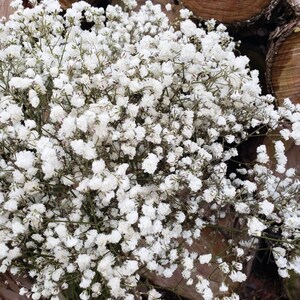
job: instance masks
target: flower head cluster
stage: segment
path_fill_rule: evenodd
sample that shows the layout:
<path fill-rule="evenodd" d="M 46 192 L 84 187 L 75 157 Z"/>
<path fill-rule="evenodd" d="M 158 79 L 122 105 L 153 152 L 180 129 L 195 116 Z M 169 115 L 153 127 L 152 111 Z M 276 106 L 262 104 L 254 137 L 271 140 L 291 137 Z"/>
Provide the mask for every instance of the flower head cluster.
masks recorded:
<path fill-rule="evenodd" d="M 215 26 L 213 21 L 207 22 L 207 29 L 196 26 L 183 10 L 179 29 L 174 28 L 159 6 L 148 2 L 137 12 L 125 12 L 119 7 L 95 8 L 84 2 L 77 2 L 62 16 L 58 0 L 45 0 L 30 9 L 20 7 L 7 22 L 0 24 L 0 225 L 0 271 L 5 272 L 9 267 L 14 273 L 26 269 L 35 282 L 30 292 L 33 299 L 54 298 L 72 282 L 78 285 L 81 299 L 101 297 L 130 300 L 137 296 L 140 278 L 146 269 L 155 274 L 169 278 L 179 267 L 187 284 L 195 283 L 197 291 L 206 299 L 212 299 L 213 295 L 227 295 L 229 282 L 240 282 L 246 279 L 241 263 L 255 237 L 264 236 L 264 230 L 271 224 L 285 241 L 275 261 L 285 258 L 287 263 L 280 262 L 280 270 L 294 269 L 299 272 L 299 257 L 295 253 L 292 239 L 299 236 L 300 214 L 299 205 L 295 196 L 300 187 L 291 170 L 285 170 L 284 143 L 276 142 L 277 171 L 288 176 L 284 179 L 272 171 L 266 149 L 258 148 L 258 162 L 249 169 L 242 168 L 228 175 L 228 163 L 238 155 L 237 145 L 248 139 L 258 127 L 277 128 L 283 120 L 292 122 L 291 130 L 284 133 L 299 142 L 300 108 L 287 101 L 284 108 L 275 110 L 272 96 L 261 96 L 257 72 L 248 70 L 248 58 L 234 54 L 235 45 L 223 25 Z M 203 228 L 216 226 L 233 213 L 237 216 L 242 239 L 238 238 L 228 241 L 231 260 L 226 261 L 206 249 L 203 253 L 196 253 L 188 250 L 195 240 L 201 238 Z M 209 279 L 195 274 L 195 262 L 202 264 L 217 264 L 224 279 L 218 292 L 212 291 Z M 90 30 L 81 29 L 82 19 L 94 23 Z M 148 293 L 150 299 L 158 299 L 161 295 L 151 288 Z"/>

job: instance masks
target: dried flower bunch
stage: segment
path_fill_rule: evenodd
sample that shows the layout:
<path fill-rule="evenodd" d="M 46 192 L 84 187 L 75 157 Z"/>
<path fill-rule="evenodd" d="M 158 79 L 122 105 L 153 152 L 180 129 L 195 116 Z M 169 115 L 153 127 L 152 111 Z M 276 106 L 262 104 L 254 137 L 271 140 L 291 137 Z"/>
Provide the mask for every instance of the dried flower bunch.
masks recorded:
<path fill-rule="evenodd" d="M 261 96 L 257 72 L 248 69 L 248 58 L 234 55 L 235 44 L 223 25 L 215 26 L 213 21 L 208 21 L 205 28 L 197 27 L 190 19 L 190 11 L 182 10 L 178 29 L 174 28 L 159 6 L 148 2 L 137 12 L 123 10 L 119 7 L 95 8 L 84 2 L 75 3 L 62 17 L 58 0 L 44 0 L 25 10 L 19 0 L 13 3 L 17 10 L 8 21 L 0 23 L 0 226 L 0 271 L 16 273 L 26 271 L 35 280 L 31 290 L 21 289 L 35 299 L 46 298 L 57 299 L 60 292 L 76 285 L 80 291 L 80 299 L 135 299 L 144 269 L 169 279 L 178 267 L 188 284 L 193 286 L 205 300 L 215 296 L 238 299 L 226 283 L 246 280 L 243 262 L 248 259 L 248 249 L 254 247 L 258 237 L 269 239 L 264 229 L 271 228 L 279 236 L 274 243 L 273 251 L 280 276 L 287 277 L 290 269 L 300 274 L 300 256 L 297 246 L 300 225 L 299 184 L 294 169 L 285 169 L 286 160 L 284 143 L 279 139 L 275 144 L 275 166 L 262 145 L 257 150 L 257 161 L 246 167 L 242 165 L 233 173 L 228 173 L 228 163 L 238 155 L 237 146 L 254 135 L 258 128 L 280 129 L 283 123 L 291 126 L 280 131 L 283 140 L 293 139 L 300 145 L 300 106 L 285 100 L 283 107 L 275 108 L 273 96 Z M 221 258 L 208 253 L 195 253 L 188 250 L 194 240 L 199 239 L 204 228 L 218 227 L 219 222 L 233 212 L 240 227 Z M 218 293 L 212 292 L 208 278 L 195 274 L 195 262 L 202 264 L 216 264 L 223 276 Z M 94 24 L 90 30 L 83 30 L 80 25 L 83 18 Z M 154 288 L 147 292 L 150 300 L 161 296 Z M 127 8 L 133 8 L 136 1 L 126 1 Z"/>

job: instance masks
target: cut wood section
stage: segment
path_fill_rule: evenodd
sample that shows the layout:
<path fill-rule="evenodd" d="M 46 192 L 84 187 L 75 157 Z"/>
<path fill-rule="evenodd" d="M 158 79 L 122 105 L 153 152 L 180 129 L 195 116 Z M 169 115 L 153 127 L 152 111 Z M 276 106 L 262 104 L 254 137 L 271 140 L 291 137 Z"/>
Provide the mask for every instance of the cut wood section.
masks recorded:
<path fill-rule="evenodd" d="M 231 24 L 245 22 L 249 23 L 253 22 L 261 16 L 266 15 L 268 19 L 271 9 L 279 2 L 276 0 L 183 0 L 183 5 L 192 11 L 195 17 L 207 20 L 212 18 L 222 23 Z"/>
<path fill-rule="evenodd" d="M 289 98 L 294 103 L 300 103 L 300 20 L 294 21 L 276 30 L 271 36 L 271 40 L 269 50 L 267 56 L 267 82 L 269 91 L 276 97 L 280 106 L 285 98 Z"/>
<path fill-rule="evenodd" d="M 4 17 L 8 19 L 8 18 L 14 11 L 12 7 L 11 8 L 10 4 L 12 0 L 0 0 L 0 18 Z"/>

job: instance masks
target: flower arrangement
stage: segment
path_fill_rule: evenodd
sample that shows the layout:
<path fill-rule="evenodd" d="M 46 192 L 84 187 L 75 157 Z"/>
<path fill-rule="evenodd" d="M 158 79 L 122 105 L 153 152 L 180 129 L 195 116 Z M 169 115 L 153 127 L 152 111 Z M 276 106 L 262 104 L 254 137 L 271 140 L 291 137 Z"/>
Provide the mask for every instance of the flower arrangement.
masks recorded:
<path fill-rule="evenodd" d="M 274 97 L 261 95 L 257 71 L 249 71 L 248 58 L 234 54 L 236 45 L 223 26 L 209 20 L 204 27 L 197 27 L 189 18 L 191 12 L 182 9 L 177 26 L 171 24 L 159 6 L 148 2 L 137 11 L 123 10 L 118 6 L 108 6 L 106 11 L 83 2 L 75 3 L 63 16 L 57 0 L 42 0 L 31 8 L 23 8 L 20 1 L 13 1 L 16 11 L 8 21 L 0 23 L 0 226 L 0 272 L 9 270 L 14 274 L 27 272 L 34 281 L 32 288 L 20 290 L 34 299 L 46 298 L 59 299 L 58 295 L 75 287 L 80 299 L 135 299 L 144 292 L 151 299 L 160 299 L 160 293 L 153 288 L 140 292 L 139 287 L 145 270 L 168 279 L 179 268 L 187 284 L 193 286 L 204 299 L 222 298 L 239 299 L 230 288 L 230 282 L 241 282 L 247 279 L 243 264 L 258 238 L 272 239 L 265 230 L 269 227 L 279 237 L 273 240 L 272 249 L 280 275 L 287 278 L 290 270 L 300 273 L 299 233 L 300 225 L 299 182 L 294 169 L 286 169 L 285 140 L 293 139 L 296 144 L 300 143 L 300 107 L 286 99 L 282 107 L 274 107 Z M 189 251 L 190 247 L 206 228 L 219 228 L 222 221 L 234 214 L 238 227 L 223 256 Z M 228 165 L 238 154 L 238 145 L 254 136 L 263 128 L 268 132 L 278 128 L 281 138 L 275 142 L 274 158 L 270 158 L 264 145 L 257 147 L 257 161 L 229 172 Z M 218 291 L 212 290 L 209 279 L 195 273 L 195 263 L 215 265 L 222 275 Z M 83 30 L 80 25 L 83 19 L 94 24 L 89 30 Z M 133 8 L 136 1 L 126 1 L 127 8 Z M 281 127 L 290 123 L 289 129 Z"/>

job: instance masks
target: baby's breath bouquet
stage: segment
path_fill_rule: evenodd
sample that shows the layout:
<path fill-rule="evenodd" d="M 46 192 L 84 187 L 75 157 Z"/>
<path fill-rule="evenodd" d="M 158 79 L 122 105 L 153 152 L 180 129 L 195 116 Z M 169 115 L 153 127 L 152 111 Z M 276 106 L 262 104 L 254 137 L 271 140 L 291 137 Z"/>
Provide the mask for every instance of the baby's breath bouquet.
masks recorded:
<path fill-rule="evenodd" d="M 230 284 L 247 280 L 244 265 L 249 250 L 259 238 L 268 238 L 266 228 L 277 234 L 272 250 L 281 276 L 288 277 L 290 269 L 300 274 L 300 258 L 298 245 L 300 224 L 299 183 L 294 169 L 286 169 L 285 140 L 293 139 L 300 145 L 300 107 L 286 100 L 283 107 L 275 108 L 273 96 L 261 96 L 257 71 L 249 71 L 247 57 L 235 55 L 235 44 L 223 26 L 210 21 L 203 27 L 198 27 L 189 19 L 190 11 L 182 10 L 175 28 L 158 6 L 148 2 L 137 11 L 123 10 L 118 6 L 108 6 L 106 10 L 92 7 L 84 2 L 75 3 L 63 16 L 58 0 L 43 0 L 38 3 L 32 2 L 32 8 L 23 8 L 20 1 L 13 1 L 16 12 L 0 26 L 0 272 L 28 273 L 34 283 L 30 290 L 20 289 L 34 299 L 58 299 L 72 289 L 77 292 L 69 299 L 139 299 L 144 293 L 151 299 L 160 299 L 160 293 L 153 288 L 140 288 L 147 275 L 169 278 L 179 270 L 185 282 L 205 299 L 221 298 L 238 299 Z M 238 146 L 264 128 L 266 132 L 277 129 L 282 138 L 275 142 L 274 159 L 269 159 L 265 145 L 258 146 L 256 162 L 229 171 L 228 165 L 238 156 Z M 227 241 L 229 247 L 220 256 L 208 251 L 196 252 L 190 250 L 195 241 L 201 242 L 203 231 L 208 228 L 217 230 L 229 215 L 236 218 L 235 238 Z M 217 289 L 212 289 L 210 279 L 198 273 L 195 264 L 215 265 L 221 275 Z M 89 31 L 81 28 L 82 19 L 93 24 Z M 281 130 L 281 125 L 288 123 L 289 127 Z M 132 0 L 126 7 L 135 7 Z"/>

